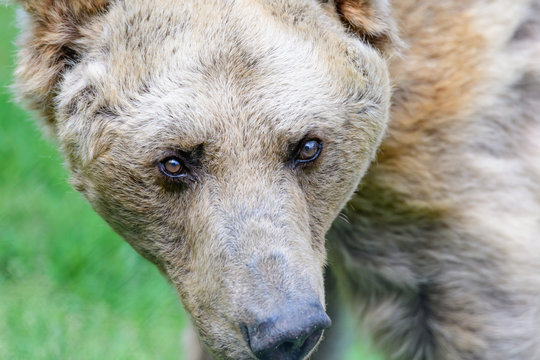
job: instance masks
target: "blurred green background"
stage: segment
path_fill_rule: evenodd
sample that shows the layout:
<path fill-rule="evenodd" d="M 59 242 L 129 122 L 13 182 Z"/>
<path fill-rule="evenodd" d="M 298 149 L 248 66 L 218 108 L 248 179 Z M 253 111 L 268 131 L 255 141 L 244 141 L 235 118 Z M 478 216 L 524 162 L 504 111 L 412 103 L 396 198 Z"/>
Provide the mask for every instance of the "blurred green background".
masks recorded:
<path fill-rule="evenodd" d="M 85 200 L 68 185 L 68 177 L 53 141 L 44 139 L 29 113 L 22 110 L 14 103 L 9 89 L 12 79 L 16 25 L 14 8 L 0 5 L 0 359 L 182 359 L 184 350 L 180 336 L 187 319 L 175 292 L 153 266 L 141 258 L 95 214 Z M 379 359 L 365 351 L 358 343 L 350 355 L 350 359 Z"/>

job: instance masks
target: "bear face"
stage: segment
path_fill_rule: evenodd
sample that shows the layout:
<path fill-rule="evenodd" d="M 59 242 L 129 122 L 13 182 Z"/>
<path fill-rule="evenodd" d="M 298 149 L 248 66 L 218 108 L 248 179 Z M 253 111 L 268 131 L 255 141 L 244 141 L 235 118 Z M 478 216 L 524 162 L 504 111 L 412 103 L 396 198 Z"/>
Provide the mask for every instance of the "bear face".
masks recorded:
<path fill-rule="evenodd" d="M 99 214 L 142 255 L 157 265 L 169 280 L 174 284 L 202 339 L 216 358 L 240 359 L 265 358 L 265 349 L 281 342 L 258 332 L 261 326 L 294 313 L 321 315 L 307 326 L 317 327 L 309 345 L 295 344 L 299 359 L 310 352 L 328 323 L 324 310 L 323 268 L 326 260 L 324 237 L 338 213 L 351 196 L 375 154 L 388 120 L 390 89 L 385 59 L 379 50 L 345 29 L 334 5 L 305 0 L 292 2 L 274 1 L 114 1 L 81 20 L 81 10 L 65 2 L 66 12 L 79 21 L 69 44 L 70 51 L 51 59 L 64 62 L 53 76 L 52 93 L 38 92 L 36 74 L 30 74 L 29 47 L 22 49 L 19 75 L 22 92 L 43 110 L 67 158 L 74 186 L 81 191 Z M 40 14 L 36 0 L 25 4 L 32 15 Z"/>

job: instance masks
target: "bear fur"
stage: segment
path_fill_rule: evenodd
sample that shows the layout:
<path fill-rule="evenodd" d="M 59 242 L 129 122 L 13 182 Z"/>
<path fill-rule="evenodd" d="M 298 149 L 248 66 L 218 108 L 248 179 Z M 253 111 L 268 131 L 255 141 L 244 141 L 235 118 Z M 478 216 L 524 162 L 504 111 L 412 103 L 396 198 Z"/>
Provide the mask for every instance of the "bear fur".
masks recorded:
<path fill-rule="evenodd" d="M 475 0 L 469 1 L 385 0 L 20 0 L 22 28 L 15 87 L 21 99 L 44 118 L 44 128 L 57 140 L 67 160 L 74 188 L 82 192 L 97 212 L 141 254 L 154 263 L 175 286 L 205 348 L 196 357 L 212 356 L 218 359 L 254 359 L 243 325 L 278 308 L 297 306 L 308 297 L 318 299 L 335 321 L 312 358 L 339 359 L 341 320 L 339 300 L 349 306 L 390 360 L 476 360 L 540 359 L 540 41 L 540 2 L 536 0 Z M 321 144 L 320 155 L 307 163 L 298 162 L 299 146 L 312 138 Z M 164 160 L 179 159 L 183 173 L 175 179 L 163 172 Z M 327 264 L 326 296 L 323 276 Z"/>

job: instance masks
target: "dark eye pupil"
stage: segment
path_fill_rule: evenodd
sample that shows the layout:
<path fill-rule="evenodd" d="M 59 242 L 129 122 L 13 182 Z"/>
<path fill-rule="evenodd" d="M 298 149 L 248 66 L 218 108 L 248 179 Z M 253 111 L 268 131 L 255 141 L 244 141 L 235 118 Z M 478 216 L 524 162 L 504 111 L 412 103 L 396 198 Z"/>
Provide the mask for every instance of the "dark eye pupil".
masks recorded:
<path fill-rule="evenodd" d="M 168 172 L 172 174 L 176 174 L 180 172 L 182 168 L 182 166 L 180 162 L 178 160 L 174 159 L 170 159 L 165 162 L 164 166 L 167 171 Z"/>

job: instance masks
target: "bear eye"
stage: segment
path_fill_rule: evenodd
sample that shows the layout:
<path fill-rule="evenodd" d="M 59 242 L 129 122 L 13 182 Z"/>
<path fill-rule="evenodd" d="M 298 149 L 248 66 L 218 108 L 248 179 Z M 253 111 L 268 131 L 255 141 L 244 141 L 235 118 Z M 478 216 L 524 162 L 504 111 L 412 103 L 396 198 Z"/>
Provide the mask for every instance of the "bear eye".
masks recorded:
<path fill-rule="evenodd" d="M 165 175 L 169 177 L 175 178 L 182 177 L 186 175 L 186 169 L 180 159 L 175 157 L 170 157 L 161 161 L 159 165 L 161 172 Z"/>
<path fill-rule="evenodd" d="M 320 154 L 322 147 L 322 141 L 315 139 L 309 139 L 302 142 L 299 148 L 296 158 L 296 163 L 306 163 L 314 161 Z"/>

